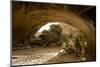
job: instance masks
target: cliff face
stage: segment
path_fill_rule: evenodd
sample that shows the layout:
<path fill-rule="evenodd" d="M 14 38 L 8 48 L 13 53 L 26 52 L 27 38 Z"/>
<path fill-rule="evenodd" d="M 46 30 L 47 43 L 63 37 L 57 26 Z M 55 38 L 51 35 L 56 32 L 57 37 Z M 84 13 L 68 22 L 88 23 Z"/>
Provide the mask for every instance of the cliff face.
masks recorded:
<path fill-rule="evenodd" d="M 43 25 L 44 25 L 49 22 L 61 22 L 69 24 L 75 27 L 86 34 L 88 41 L 88 48 L 87 53 L 95 58 L 95 48 L 96 50 L 95 45 L 95 29 L 93 25 L 89 24 L 90 22 L 78 15 L 77 15 L 71 11 L 69 10 L 68 9 L 66 5 L 62 6 L 62 5 L 49 4 L 45 4 L 44 6 L 44 4 L 30 3 L 17 2 L 13 2 L 12 11 L 12 26 L 13 42 L 19 42 L 25 38 L 28 37 L 28 36 L 31 32 L 32 34 L 36 33 L 37 30 Z"/>

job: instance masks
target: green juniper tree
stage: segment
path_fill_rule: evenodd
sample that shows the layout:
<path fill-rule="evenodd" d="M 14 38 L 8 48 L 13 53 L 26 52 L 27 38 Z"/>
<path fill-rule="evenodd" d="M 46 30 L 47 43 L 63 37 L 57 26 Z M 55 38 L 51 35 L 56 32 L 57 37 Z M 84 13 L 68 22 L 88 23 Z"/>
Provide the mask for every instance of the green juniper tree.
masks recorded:
<path fill-rule="evenodd" d="M 62 31 L 62 28 L 58 25 L 53 24 L 51 25 L 49 30 L 43 30 L 41 35 L 39 36 L 43 41 L 43 42 L 47 44 L 47 45 L 51 43 L 57 43 L 60 39 Z"/>

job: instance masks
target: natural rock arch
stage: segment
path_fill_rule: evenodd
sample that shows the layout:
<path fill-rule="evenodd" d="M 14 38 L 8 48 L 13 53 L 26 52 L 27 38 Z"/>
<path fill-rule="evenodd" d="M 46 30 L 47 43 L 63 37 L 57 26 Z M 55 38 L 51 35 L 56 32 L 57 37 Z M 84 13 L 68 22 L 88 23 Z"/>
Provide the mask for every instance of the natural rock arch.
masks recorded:
<path fill-rule="evenodd" d="M 96 39 L 95 33 L 95 29 L 93 25 L 89 24 L 89 23 L 93 21 L 89 21 L 85 18 L 81 17 L 81 16 L 74 13 L 68 10 L 66 10 L 62 8 L 40 8 L 40 7 L 32 9 L 33 10 L 29 11 L 25 8 L 21 7 L 23 8 L 15 11 L 14 11 L 12 15 L 13 15 L 12 18 L 12 24 L 13 28 L 12 26 L 13 30 L 12 28 L 13 36 L 13 41 L 16 41 L 21 40 L 29 34 L 32 29 L 35 30 L 34 33 L 43 25 L 49 22 L 53 22 L 51 21 L 58 22 L 63 22 L 71 25 L 75 27 L 81 31 L 84 32 L 87 37 L 88 44 L 87 55 L 91 56 L 92 59 L 95 60 L 96 54 L 96 43 L 95 39 Z"/>

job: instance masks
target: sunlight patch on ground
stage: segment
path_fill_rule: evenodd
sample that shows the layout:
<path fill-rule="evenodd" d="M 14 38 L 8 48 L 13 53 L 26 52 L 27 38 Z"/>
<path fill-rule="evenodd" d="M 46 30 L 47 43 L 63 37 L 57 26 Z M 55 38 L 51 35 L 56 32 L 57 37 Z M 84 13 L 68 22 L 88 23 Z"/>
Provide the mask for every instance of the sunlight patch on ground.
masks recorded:
<path fill-rule="evenodd" d="M 34 55 L 26 56 L 25 55 L 21 56 L 12 56 L 17 58 L 18 59 L 13 59 L 12 61 L 14 65 L 21 65 L 34 64 L 41 64 L 45 63 L 45 62 L 50 60 L 55 57 L 60 53 L 58 52 L 52 52 L 48 53 L 43 53 Z"/>

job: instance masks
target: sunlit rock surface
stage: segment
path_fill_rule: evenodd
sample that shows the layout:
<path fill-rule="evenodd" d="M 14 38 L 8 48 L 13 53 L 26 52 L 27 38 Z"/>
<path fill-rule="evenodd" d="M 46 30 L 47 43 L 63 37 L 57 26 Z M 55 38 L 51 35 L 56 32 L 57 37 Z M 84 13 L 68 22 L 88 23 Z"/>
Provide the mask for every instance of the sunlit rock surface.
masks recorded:
<path fill-rule="evenodd" d="M 61 54 L 58 53 L 62 50 L 60 47 L 50 47 L 52 48 L 48 47 L 50 48 L 36 48 L 32 49 L 34 48 L 29 49 L 17 50 L 13 51 L 12 62 L 13 66 L 16 65 L 21 65 L 36 64 L 46 64 L 50 63 L 48 64 L 53 63 L 66 62 L 70 62 L 81 61 L 80 57 L 75 57 L 74 55 L 70 55 L 64 54 L 63 56 L 63 53 Z"/>

